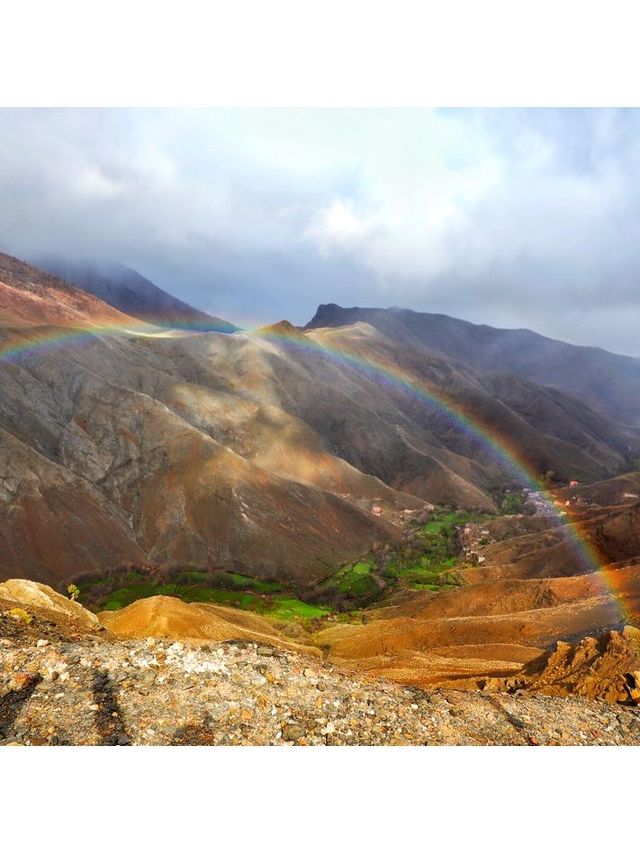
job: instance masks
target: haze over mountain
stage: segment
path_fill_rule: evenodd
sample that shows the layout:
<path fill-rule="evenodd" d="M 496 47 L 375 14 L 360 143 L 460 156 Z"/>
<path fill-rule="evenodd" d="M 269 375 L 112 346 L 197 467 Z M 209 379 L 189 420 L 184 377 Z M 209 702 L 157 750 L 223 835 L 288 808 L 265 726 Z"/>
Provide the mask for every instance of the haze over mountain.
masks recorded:
<path fill-rule="evenodd" d="M 248 327 L 285 317 L 297 325 L 307 322 L 318 304 L 397 305 L 503 327 L 529 327 L 551 337 L 638 356 L 639 267 L 637 241 L 640 112 L 633 110 L 221 109 L 17 109 L 0 111 L 0 231 L 5 252 L 32 260 L 52 255 L 121 260 L 188 304 Z"/>
<path fill-rule="evenodd" d="M 483 372 L 507 372 L 541 385 L 554 387 L 580 398 L 618 423 L 640 426 L 640 359 L 614 354 L 600 348 L 578 346 L 551 339 L 526 329 L 499 329 L 446 316 L 395 308 L 344 308 L 335 304 L 320 305 L 306 328 L 344 326 L 359 322 L 369 323 L 391 339 L 416 348 L 426 348 L 470 365 Z"/>
<path fill-rule="evenodd" d="M 239 328 L 230 323 L 194 308 L 163 290 L 134 270 L 121 264 L 101 264 L 94 261 L 79 262 L 54 257 L 39 260 L 40 267 L 94 295 L 123 312 L 153 324 L 175 328 L 184 328 L 205 331 L 232 332 Z"/>

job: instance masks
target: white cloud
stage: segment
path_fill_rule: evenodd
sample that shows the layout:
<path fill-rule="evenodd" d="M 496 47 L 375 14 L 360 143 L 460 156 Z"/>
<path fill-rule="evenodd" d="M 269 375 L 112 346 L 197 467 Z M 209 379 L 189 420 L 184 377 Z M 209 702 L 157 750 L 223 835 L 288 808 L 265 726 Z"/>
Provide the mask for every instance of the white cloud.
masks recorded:
<path fill-rule="evenodd" d="M 130 264 L 185 299 L 233 319 L 248 314 L 305 322 L 319 302 L 404 305 L 421 310 L 437 310 L 484 322 L 536 325 L 540 331 L 638 353 L 639 346 L 626 319 L 640 309 L 638 239 L 640 235 L 640 118 L 638 111 L 223 110 L 181 111 L 0 110 L 0 247 L 23 257 L 49 253 L 95 255 Z"/>
<path fill-rule="evenodd" d="M 309 238 L 317 243 L 322 251 L 327 252 L 334 248 L 345 249 L 358 248 L 370 227 L 354 212 L 352 203 L 344 201 L 338 197 L 327 206 L 316 213 L 305 233 Z"/>
<path fill-rule="evenodd" d="M 99 169 L 94 166 L 90 166 L 79 171 L 75 178 L 75 187 L 80 197 L 85 196 L 97 199 L 108 199 L 119 195 L 124 192 L 125 188 L 118 182 L 108 178 Z"/>

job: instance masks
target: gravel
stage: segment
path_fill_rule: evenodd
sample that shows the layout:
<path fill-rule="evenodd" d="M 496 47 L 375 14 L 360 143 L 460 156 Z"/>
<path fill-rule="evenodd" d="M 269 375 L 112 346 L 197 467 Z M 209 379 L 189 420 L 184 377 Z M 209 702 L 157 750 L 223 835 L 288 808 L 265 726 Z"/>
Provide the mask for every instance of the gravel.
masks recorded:
<path fill-rule="evenodd" d="M 316 660 L 244 642 L 202 645 L 156 640 L 110 641 L 91 636 L 73 642 L 0 639 L 0 744 L 58 745 L 466 745 L 640 745 L 640 709 L 571 697 L 561 698 L 516 694 L 418 690 L 350 674 Z"/>

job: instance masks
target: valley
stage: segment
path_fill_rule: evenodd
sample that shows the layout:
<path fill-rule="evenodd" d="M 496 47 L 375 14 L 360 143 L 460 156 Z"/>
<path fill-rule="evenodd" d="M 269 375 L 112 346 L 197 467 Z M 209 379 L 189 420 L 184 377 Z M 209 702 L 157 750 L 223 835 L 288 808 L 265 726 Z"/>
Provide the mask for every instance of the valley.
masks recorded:
<path fill-rule="evenodd" d="M 0 254 L 0 727 L 4 743 L 68 743 L 77 724 L 80 743 L 488 743 L 482 716 L 495 715 L 495 743 L 583 743 L 588 720 L 589 743 L 638 743 L 636 706 L 640 698 L 640 481 L 637 413 L 629 399 L 640 376 L 640 362 L 533 337 L 531 364 L 515 356 L 534 333 L 477 327 L 454 319 L 403 311 L 322 306 L 305 329 L 284 321 L 249 331 L 187 309 L 129 271 L 103 272 L 87 291 L 14 258 Z M 152 722 L 166 683 L 180 723 L 170 730 Z M 128 724 L 119 729 L 103 715 L 106 694 L 118 717 L 121 705 Z M 50 697 L 60 687 L 60 729 L 50 717 Z M 139 690 L 146 710 L 140 718 L 127 697 Z M 380 703 L 385 723 L 369 720 L 367 709 Z M 326 681 L 332 707 L 314 693 Z M 585 391 L 594 370 L 604 380 Z M 530 724 L 512 724 L 524 708 Z"/>

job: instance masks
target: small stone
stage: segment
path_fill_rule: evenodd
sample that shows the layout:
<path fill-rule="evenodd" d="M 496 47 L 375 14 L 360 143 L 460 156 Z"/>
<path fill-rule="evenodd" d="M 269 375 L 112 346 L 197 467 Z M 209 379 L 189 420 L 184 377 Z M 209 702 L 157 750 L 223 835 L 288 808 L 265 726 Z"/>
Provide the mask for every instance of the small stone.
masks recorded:
<path fill-rule="evenodd" d="M 295 742 L 305 737 L 306 732 L 304 727 L 296 723 L 287 723 L 282 728 L 282 738 L 286 741 L 291 741 Z"/>
<path fill-rule="evenodd" d="M 39 647 L 44 647 L 50 644 L 50 641 L 47 639 L 38 639 L 37 643 L 36 641 L 36 646 Z"/>
<path fill-rule="evenodd" d="M 258 655 L 267 656 L 274 656 L 275 652 L 274 652 L 273 648 L 265 646 L 258 646 L 256 651 Z"/>

